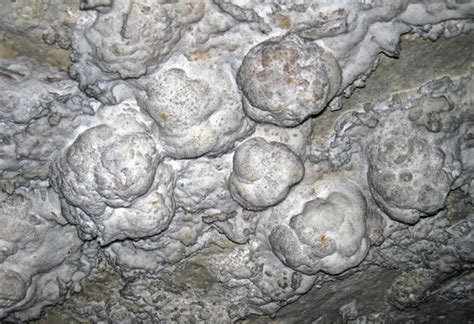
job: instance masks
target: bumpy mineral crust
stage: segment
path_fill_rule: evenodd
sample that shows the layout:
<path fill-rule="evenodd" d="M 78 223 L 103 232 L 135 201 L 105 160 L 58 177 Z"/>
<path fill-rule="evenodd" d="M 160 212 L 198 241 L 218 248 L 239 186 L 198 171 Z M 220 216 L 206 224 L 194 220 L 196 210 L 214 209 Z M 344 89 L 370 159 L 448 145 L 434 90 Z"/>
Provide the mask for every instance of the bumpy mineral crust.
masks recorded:
<path fill-rule="evenodd" d="M 319 181 L 312 182 L 309 177 L 298 186 L 287 199 L 288 204 L 283 203 L 274 209 L 271 218 L 285 220 L 272 228 L 268 240 L 275 255 L 286 265 L 305 274 L 314 274 L 321 270 L 335 275 L 359 264 L 368 252 L 369 244 L 366 225 L 367 209 L 366 201 L 359 188 L 341 174 Z M 302 203 L 297 200 L 302 199 Z"/>
<path fill-rule="evenodd" d="M 158 168 L 160 156 L 153 137 L 149 134 L 145 125 L 137 120 L 133 113 L 140 114 L 125 102 L 121 107 L 111 107 L 116 114 L 123 107 L 123 113 L 112 117 L 106 112 L 104 118 L 109 118 L 106 124 L 100 124 L 82 132 L 53 165 L 53 186 L 62 198 L 62 204 L 65 217 L 74 224 L 78 224 L 83 239 L 97 238 L 101 244 L 107 244 L 116 239 L 144 237 L 159 233 L 166 228 L 174 212 L 174 202 L 170 196 L 171 188 L 169 170 Z"/>
<path fill-rule="evenodd" d="M 466 323 L 474 319 L 474 77 L 473 56 L 474 2 L 458 0 L 337 1 L 291 0 L 15 0 L 0 4 L 0 321 L 7 323 L 380 323 Z"/>
<path fill-rule="evenodd" d="M 453 180 L 452 176 L 445 171 L 445 153 L 440 149 L 431 147 L 423 138 L 411 135 L 407 133 L 393 134 L 394 138 L 380 141 L 369 146 L 368 150 L 369 162 L 369 168 L 368 179 L 372 189 L 375 200 L 390 216 L 400 221 L 411 223 L 417 222 L 422 215 L 434 214 L 445 205 L 447 195 Z"/>
<path fill-rule="evenodd" d="M 245 105 L 246 113 L 256 121 L 284 126 L 297 126 L 309 116 L 319 113 L 335 95 L 339 89 L 341 74 L 338 64 L 331 54 L 317 45 L 305 41 L 297 37 L 288 37 L 290 38 L 270 40 L 260 44 L 250 50 L 239 69 L 237 81 L 246 97 Z"/>
<path fill-rule="evenodd" d="M 56 303 L 56 300 L 65 296 L 67 290 L 74 286 L 81 277 L 78 270 L 80 270 L 79 259 L 81 255 L 81 242 L 72 226 L 58 223 L 48 217 L 48 213 L 57 211 L 46 206 L 38 206 L 26 195 L 19 195 L 15 194 L 4 200 L 0 206 L 0 216 L 2 224 L 0 246 L 1 250 L 0 263 L 0 317 L 4 318 L 11 313 L 15 314 L 11 319 L 17 321 L 23 321 L 39 315 L 42 307 Z M 53 193 L 46 193 L 42 194 L 52 195 Z M 77 270 L 76 279 L 74 274 Z"/>
<path fill-rule="evenodd" d="M 71 75 L 79 80 L 82 87 L 92 85 L 101 80 L 100 74 L 104 73 L 109 78 L 134 78 L 146 74 L 147 70 L 155 67 L 163 61 L 178 41 L 187 26 L 200 20 L 204 12 L 204 1 L 181 1 L 177 2 L 159 1 L 139 1 L 117 0 L 91 5 L 82 5 L 82 9 L 87 10 L 94 9 L 100 12 L 91 23 L 86 25 L 80 35 L 76 34 L 74 38 L 76 52 L 75 57 L 80 63 L 73 65 L 70 71 Z"/>
<path fill-rule="evenodd" d="M 230 176 L 229 181 L 229 188 L 234 199 L 247 209 L 252 210 L 259 210 L 279 203 L 286 197 L 291 187 L 301 180 L 304 174 L 304 166 L 299 157 L 284 145 L 277 142 L 266 142 L 263 138 L 255 137 L 245 142 L 239 146 L 234 155 L 233 160 L 233 171 Z"/>
<path fill-rule="evenodd" d="M 183 69 L 170 69 L 152 76 L 152 80 L 144 80 L 146 93 L 140 97 L 140 103 L 157 124 L 159 129 L 159 139 L 165 150 L 165 155 L 175 158 L 194 158 L 204 155 L 219 155 L 233 148 L 234 141 L 243 138 L 251 132 L 253 124 L 245 115 L 243 111 L 240 96 L 231 83 L 224 71 L 200 71 L 210 73 L 210 77 L 204 78 L 200 77 L 195 79 L 187 75 Z M 220 87 L 216 89 L 214 85 L 219 83 Z"/>

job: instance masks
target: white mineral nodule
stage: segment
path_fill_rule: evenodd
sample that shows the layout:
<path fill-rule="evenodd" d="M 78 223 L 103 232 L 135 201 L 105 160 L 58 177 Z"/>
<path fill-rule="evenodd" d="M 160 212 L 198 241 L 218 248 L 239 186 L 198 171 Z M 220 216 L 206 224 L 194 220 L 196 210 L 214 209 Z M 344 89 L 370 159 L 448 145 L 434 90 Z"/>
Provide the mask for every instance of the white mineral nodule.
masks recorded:
<path fill-rule="evenodd" d="M 229 181 L 229 185 L 231 193 L 235 200 L 244 207 L 251 210 L 259 210 L 276 204 L 282 201 L 288 193 L 291 187 L 301 180 L 304 174 L 304 166 L 300 158 L 283 144 L 276 142 L 267 142 L 262 138 L 257 137 L 249 140 L 240 145 L 236 151 L 233 160 L 233 171 L 230 176 Z"/>
<path fill-rule="evenodd" d="M 102 245 L 117 239 L 146 237 L 160 232 L 166 228 L 174 212 L 174 202 L 170 195 L 172 185 L 171 178 L 166 170 L 158 167 L 160 156 L 154 138 L 150 135 L 146 125 L 138 121 L 138 117 L 134 116 L 132 110 L 105 121 L 110 124 L 103 124 L 90 128 L 80 134 L 53 166 L 53 185 L 61 196 L 64 215 L 71 223 L 79 225 L 81 236 L 87 239 L 98 238 Z M 119 110 L 121 106 L 114 108 Z"/>
<path fill-rule="evenodd" d="M 291 205 L 291 201 L 298 199 L 294 196 L 288 198 L 289 203 L 273 211 L 274 217 L 283 217 L 286 221 L 273 227 L 268 238 L 273 252 L 286 265 L 296 270 L 309 275 L 322 271 L 334 274 L 340 273 L 359 264 L 367 254 L 369 247 L 369 241 L 367 235 L 366 221 L 368 212 L 365 198 L 358 187 L 350 181 L 342 179 L 342 175 L 326 180 L 300 184 L 294 193 L 300 193 L 302 199 L 310 199 L 300 206 L 301 211 L 294 215 L 285 215 L 289 211 L 298 210 L 297 205 Z M 314 188 L 311 192 L 310 188 Z"/>
<path fill-rule="evenodd" d="M 434 143 L 435 139 L 434 133 L 425 128 L 414 128 L 411 122 L 406 121 L 389 128 L 382 129 L 367 146 L 368 168 L 368 180 L 373 197 L 379 206 L 392 218 L 405 223 L 416 223 L 422 216 L 433 215 L 444 207 L 452 184 L 456 175 L 457 151 L 454 147 L 445 148 L 446 152 Z M 439 132 L 440 136 L 444 133 Z"/>
<path fill-rule="evenodd" d="M 96 16 L 95 21 L 86 27 L 81 38 L 76 39 L 79 62 L 72 66 L 73 72 L 83 87 L 94 84 L 104 78 L 135 78 L 146 74 L 148 69 L 160 64 L 169 54 L 174 46 L 179 40 L 186 27 L 200 20 L 204 13 L 204 2 L 200 0 L 172 2 L 138 1 L 114 0 L 110 9 Z M 88 6 L 82 9 L 98 8 L 95 6 Z"/>
<path fill-rule="evenodd" d="M 245 115 L 243 111 L 240 96 L 232 86 L 224 72 L 212 71 L 203 71 L 211 74 L 206 78 L 193 78 L 187 75 L 183 69 L 170 69 L 159 73 L 146 80 L 145 85 L 146 94 L 139 97 L 139 101 L 148 114 L 154 119 L 159 129 L 159 138 L 167 156 L 180 159 L 185 158 L 194 158 L 204 155 L 219 155 L 230 150 L 234 146 L 234 141 L 243 138 L 251 132 L 253 124 Z M 219 83 L 219 87 L 214 86 Z"/>
<path fill-rule="evenodd" d="M 318 113 L 323 110 L 339 89 L 341 74 L 337 61 L 327 51 L 315 44 L 296 37 L 270 40 L 260 44 L 250 50 L 239 69 L 237 81 L 247 100 L 245 106 L 246 112 L 250 117 L 259 122 L 270 123 L 283 126 L 296 126 L 310 116 Z"/>

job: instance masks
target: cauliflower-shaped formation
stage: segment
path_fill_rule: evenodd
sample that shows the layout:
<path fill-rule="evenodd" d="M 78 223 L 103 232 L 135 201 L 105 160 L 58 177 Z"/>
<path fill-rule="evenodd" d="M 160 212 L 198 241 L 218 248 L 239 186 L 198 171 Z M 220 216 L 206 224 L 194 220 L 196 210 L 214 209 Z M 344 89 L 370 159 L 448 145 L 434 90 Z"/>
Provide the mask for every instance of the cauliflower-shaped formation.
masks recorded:
<path fill-rule="evenodd" d="M 272 217 L 279 218 L 276 214 L 291 212 L 296 209 L 302 209 L 300 213 L 292 216 L 285 216 L 285 221 L 272 227 L 268 240 L 272 250 L 279 259 L 287 266 L 304 274 L 313 275 L 321 270 L 331 274 L 337 274 L 357 265 L 363 260 L 369 250 L 369 240 L 366 228 L 367 208 L 365 199 L 359 188 L 349 181 L 338 177 L 328 180 L 324 180 L 311 184 L 304 184 L 300 190 L 296 190 L 281 209 L 275 206 Z M 296 195 L 301 195 L 305 202 L 302 206 L 294 206 L 301 203 L 295 203 Z"/>
<path fill-rule="evenodd" d="M 424 138 L 415 132 L 408 134 L 395 133 L 381 138 L 368 146 L 367 152 L 369 161 L 368 179 L 373 197 L 380 208 L 392 218 L 399 221 L 410 224 L 416 223 L 421 217 L 434 214 L 445 206 L 446 199 L 453 181 L 452 175 L 445 170 L 445 153 L 439 148 L 431 144 Z"/>
<path fill-rule="evenodd" d="M 152 80 L 146 80 L 147 88 L 147 95 L 139 97 L 139 101 L 144 108 L 157 123 L 160 133 L 160 142 L 163 146 L 166 155 L 175 158 L 194 158 L 205 154 L 212 155 L 220 155 L 233 147 L 235 141 L 248 135 L 253 129 L 253 124 L 245 115 L 242 109 L 241 99 L 236 89 L 233 89 L 229 78 L 215 71 L 205 78 L 193 79 L 182 69 L 170 69 L 154 75 Z M 212 87 L 211 84 L 220 84 L 220 87 Z"/>
<path fill-rule="evenodd" d="M 230 176 L 229 181 L 229 185 L 231 192 L 233 198 L 246 209 L 255 210 L 261 210 L 265 208 L 279 203 L 287 196 L 290 188 L 301 180 L 304 174 L 304 166 L 300 158 L 282 143 L 274 142 L 269 143 L 262 138 L 257 137 L 249 140 L 240 145 L 235 153 L 233 160 L 233 171 Z"/>
<path fill-rule="evenodd" d="M 152 186 L 150 192 L 143 196 L 136 199 L 130 207 L 117 208 L 110 212 L 103 215 L 101 223 L 102 232 L 98 240 L 100 244 L 105 245 L 115 241 L 130 238 L 140 238 L 152 236 L 167 229 L 174 215 L 175 209 L 175 203 L 172 197 L 172 191 L 174 184 L 172 172 L 167 166 L 159 165 L 155 179 L 156 184 Z"/>
<path fill-rule="evenodd" d="M 323 110 L 339 89 L 341 73 L 338 63 L 329 52 L 315 44 L 307 42 L 295 36 L 282 39 L 271 39 L 252 48 L 245 58 L 238 72 L 237 81 L 245 96 L 244 107 L 249 116 L 259 122 L 271 123 L 282 126 L 296 126 L 310 116 L 318 113 Z"/>
<path fill-rule="evenodd" d="M 62 225 L 47 219 L 37 211 L 46 207 L 36 208 L 28 197 L 20 195 L 11 195 L 0 203 L 0 221 L 2 225 L 0 229 L 0 320 L 6 318 L 8 322 L 22 322 L 33 317 L 38 316 L 43 306 L 57 303 L 74 284 L 73 273 L 77 270 L 81 244 L 74 227 Z M 45 204 L 42 200 L 39 204 Z"/>
<path fill-rule="evenodd" d="M 153 181 L 158 160 L 158 156 L 153 139 L 145 133 L 116 134 L 114 129 L 107 125 L 100 125 L 89 129 L 82 133 L 67 150 L 62 160 L 57 165 L 56 169 L 62 176 L 57 178 L 57 190 L 62 193 L 71 204 L 79 206 L 88 214 L 95 216 L 101 215 L 107 206 L 116 207 L 127 207 L 137 198 L 147 192 Z"/>
<path fill-rule="evenodd" d="M 78 136 L 74 142 L 54 164 L 52 182 L 56 190 L 62 197 L 62 207 L 68 221 L 79 226 L 83 239 L 99 238 L 100 243 L 105 244 L 117 239 L 144 237 L 160 232 L 166 228 L 174 212 L 174 203 L 171 197 L 173 182 L 169 170 L 165 168 L 156 173 L 160 157 L 153 138 L 146 126 L 135 119 L 133 115 L 124 113 L 112 118 L 106 123 L 88 129 Z"/>
<path fill-rule="evenodd" d="M 83 87 L 94 84 L 96 81 L 123 78 L 134 78 L 144 75 L 148 69 L 154 67 L 163 62 L 188 26 L 199 21 L 204 15 L 204 2 L 193 0 L 171 1 L 163 1 L 147 0 L 143 1 L 121 0 L 114 0 L 110 10 L 98 13 L 95 22 L 82 32 L 79 28 L 74 46 L 78 63 L 73 65 L 71 74 L 78 79 Z M 84 9 L 97 8 L 97 6 L 83 6 Z"/>

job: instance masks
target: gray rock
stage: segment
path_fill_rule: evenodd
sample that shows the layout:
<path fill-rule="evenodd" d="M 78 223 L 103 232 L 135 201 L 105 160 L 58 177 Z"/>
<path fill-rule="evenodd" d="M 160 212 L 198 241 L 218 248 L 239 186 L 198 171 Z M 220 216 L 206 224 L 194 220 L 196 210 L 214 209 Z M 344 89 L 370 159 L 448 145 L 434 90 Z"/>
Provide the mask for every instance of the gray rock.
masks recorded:
<path fill-rule="evenodd" d="M 473 270 L 474 254 L 474 80 L 472 62 L 473 1 L 449 1 L 175 0 L 52 0 L 29 3 L 19 0 L 2 3 L 0 32 L 0 322 L 63 323 L 235 323 L 463 323 L 474 318 Z"/>

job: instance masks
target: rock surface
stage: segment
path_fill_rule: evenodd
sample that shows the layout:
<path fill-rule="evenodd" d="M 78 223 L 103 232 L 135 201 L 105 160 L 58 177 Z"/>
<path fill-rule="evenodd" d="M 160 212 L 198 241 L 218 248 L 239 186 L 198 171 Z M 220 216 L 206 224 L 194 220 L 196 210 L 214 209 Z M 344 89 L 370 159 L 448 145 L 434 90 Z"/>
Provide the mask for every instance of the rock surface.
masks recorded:
<path fill-rule="evenodd" d="M 473 1 L 382 1 L 190 0 L 168 1 L 100 0 L 8 1 L 0 9 L 0 291 L 0 321 L 48 323 L 155 323 L 400 323 L 469 323 L 474 317 L 474 45 Z"/>

